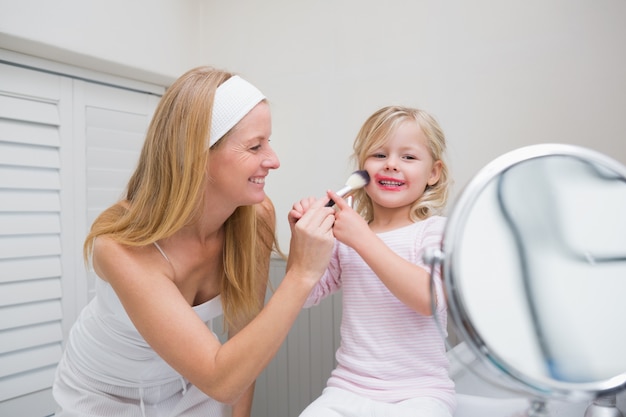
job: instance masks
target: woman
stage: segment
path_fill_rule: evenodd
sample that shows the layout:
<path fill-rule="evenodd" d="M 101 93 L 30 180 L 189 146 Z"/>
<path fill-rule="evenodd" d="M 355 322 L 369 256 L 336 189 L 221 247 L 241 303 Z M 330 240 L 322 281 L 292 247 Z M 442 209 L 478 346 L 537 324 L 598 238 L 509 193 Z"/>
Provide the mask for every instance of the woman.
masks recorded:
<path fill-rule="evenodd" d="M 238 76 L 203 66 L 185 73 L 165 92 L 154 114 L 136 170 L 128 183 L 126 198 L 104 211 L 94 222 L 85 243 L 85 260 L 90 260 L 98 277 L 95 296 L 73 326 L 52 389 L 59 407 L 58 416 L 228 416 L 245 416 L 249 417 L 255 380 L 277 352 L 308 295 L 324 271 L 332 249 L 333 209 L 324 207 L 329 198 L 320 199 L 306 215 L 290 224 L 292 236 L 287 273 L 267 305 L 263 308 L 271 251 L 276 247 L 274 208 L 263 189 L 268 172 L 279 167 L 279 160 L 269 144 L 271 121 L 269 105 L 260 91 Z M 223 312 L 230 340 L 222 344 L 206 324 Z"/>

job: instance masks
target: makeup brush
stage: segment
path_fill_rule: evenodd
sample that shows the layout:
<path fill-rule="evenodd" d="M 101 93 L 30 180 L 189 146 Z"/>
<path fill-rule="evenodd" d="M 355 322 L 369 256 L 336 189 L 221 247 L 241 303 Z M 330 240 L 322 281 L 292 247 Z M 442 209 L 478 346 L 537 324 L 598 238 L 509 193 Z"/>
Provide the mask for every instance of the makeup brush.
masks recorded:
<path fill-rule="evenodd" d="M 350 195 L 353 192 L 365 186 L 369 183 L 370 179 L 369 174 L 364 170 L 359 170 L 354 172 L 350 175 L 343 188 L 342 188 L 335 193 L 341 197 Z M 326 204 L 326 207 L 331 207 L 336 203 L 332 200 Z"/>

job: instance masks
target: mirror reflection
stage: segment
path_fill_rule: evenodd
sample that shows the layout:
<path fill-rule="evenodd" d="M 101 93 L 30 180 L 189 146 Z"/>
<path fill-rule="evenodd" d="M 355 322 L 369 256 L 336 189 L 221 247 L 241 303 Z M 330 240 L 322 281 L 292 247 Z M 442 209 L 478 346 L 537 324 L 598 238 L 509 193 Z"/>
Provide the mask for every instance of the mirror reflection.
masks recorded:
<path fill-rule="evenodd" d="M 451 318 L 459 328 L 462 337 L 472 344 L 496 370 L 507 374 L 533 392 L 548 394 L 554 390 L 598 392 L 624 384 L 626 377 L 626 334 L 623 323 L 626 311 L 626 179 L 621 166 L 592 152 L 556 152 L 544 153 L 543 147 L 539 155 L 525 157 L 492 166 L 470 186 L 451 215 L 444 242 L 446 284 Z"/>

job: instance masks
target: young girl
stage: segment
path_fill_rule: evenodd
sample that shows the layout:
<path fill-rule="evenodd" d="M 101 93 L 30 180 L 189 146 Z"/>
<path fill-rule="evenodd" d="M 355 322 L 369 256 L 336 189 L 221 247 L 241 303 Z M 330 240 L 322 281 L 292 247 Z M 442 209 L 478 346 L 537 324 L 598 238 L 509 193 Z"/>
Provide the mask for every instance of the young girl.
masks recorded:
<path fill-rule="evenodd" d="M 336 353 L 337 367 L 333 370 L 323 394 L 303 411 L 300 417 L 363 416 L 393 416 L 452 417 L 455 407 L 454 383 L 449 377 L 444 340 L 437 326 L 446 329 L 446 308 L 439 275 L 435 278 L 437 322 L 433 319 L 429 269 L 421 259 L 427 248 L 439 247 L 445 222 L 440 213 L 446 203 L 449 183 L 447 168 L 443 160 L 445 136 L 435 119 L 422 110 L 400 107 L 384 107 L 370 116 L 360 130 L 354 144 L 354 156 L 360 169 L 367 171 L 371 179 L 369 184 L 355 194 L 355 211 L 334 192 L 327 192 L 338 208 L 333 229 L 337 241 L 326 273 L 310 294 L 306 306 L 318 304 L 322 299 L 339 290 L 343 290 L 343 315 L 341 327 L 341 345 Z M 297 220 L 313 203 L 314 199 L 306 199 L 295 204 L 289 216 Z"/>

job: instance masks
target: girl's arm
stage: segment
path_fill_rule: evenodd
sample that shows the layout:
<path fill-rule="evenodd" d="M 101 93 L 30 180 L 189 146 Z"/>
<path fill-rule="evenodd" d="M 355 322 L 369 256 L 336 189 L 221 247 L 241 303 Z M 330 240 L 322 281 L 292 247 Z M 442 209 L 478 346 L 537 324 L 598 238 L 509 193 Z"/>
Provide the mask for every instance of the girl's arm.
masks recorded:
<path fill-rule="evenodd" d="M 356 212 L 340 197 L 333 192 L 329 192 L 329 196 L 340 210 L 337 214 L 333 230 L 335 237 L 343 243 L 353 248 L 369 266 L 394 296 L 415 311 L 423 315 L 432 315 L 430 280 L 430 274 L 423 268 L 410 262 L 397 254 L 386 245 L 370 228 L 364 219 Z"/>

